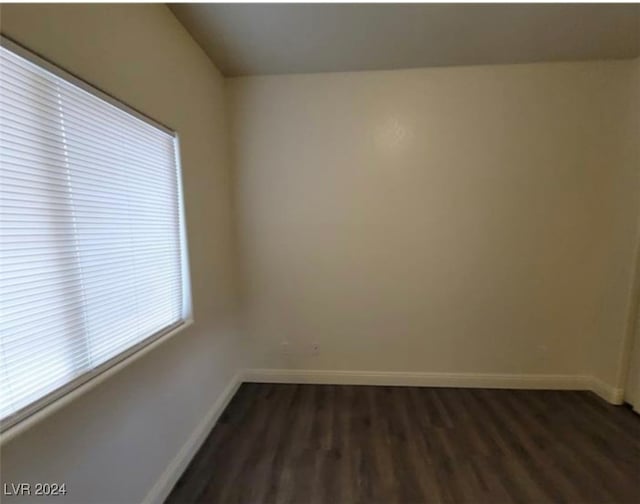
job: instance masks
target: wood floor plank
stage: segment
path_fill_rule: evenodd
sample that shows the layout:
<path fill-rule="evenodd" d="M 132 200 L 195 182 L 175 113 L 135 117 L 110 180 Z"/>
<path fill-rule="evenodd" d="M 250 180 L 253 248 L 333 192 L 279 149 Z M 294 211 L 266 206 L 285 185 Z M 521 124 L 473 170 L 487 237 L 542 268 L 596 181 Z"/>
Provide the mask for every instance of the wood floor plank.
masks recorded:
<path fill-rule="evenodd" d="M 507 504 L 511 503 L 628 504 L 640 502 L 640 417 L 625 407 L 611 406 L 589 392 L 316 385 L 260 384 L 243 384 L 167 499 L 167 504 L 199 503 L 294 504 L 403 504 L 434 503 Z"/>

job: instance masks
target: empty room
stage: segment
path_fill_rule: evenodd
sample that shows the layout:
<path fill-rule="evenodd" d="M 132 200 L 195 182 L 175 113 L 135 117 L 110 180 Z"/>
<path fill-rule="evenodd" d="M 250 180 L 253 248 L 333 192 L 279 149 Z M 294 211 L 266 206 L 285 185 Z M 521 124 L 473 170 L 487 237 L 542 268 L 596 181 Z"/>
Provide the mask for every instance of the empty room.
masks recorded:
<path fill-rule="evenodd" d="M 1 3 L 0 12 L 0 501 L 4 504 L 436 504 L 640 504 L 640 3 L 238 3 Z"/>

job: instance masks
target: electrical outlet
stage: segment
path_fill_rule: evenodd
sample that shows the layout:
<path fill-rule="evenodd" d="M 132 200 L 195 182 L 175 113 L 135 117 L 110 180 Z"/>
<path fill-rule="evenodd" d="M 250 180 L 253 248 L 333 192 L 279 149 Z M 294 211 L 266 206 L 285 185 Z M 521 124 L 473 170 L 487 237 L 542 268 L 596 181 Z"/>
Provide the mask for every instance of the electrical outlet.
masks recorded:
<path fill-rule="evenodd" d="M 320 347 L 319 343 L 313 343 L 312 346 L 311 350 L 312 356 L 318 356 L 320 352 Z"/>
<path fill-rule="evenodd" d="M 291 347 L 288 341 L 284 340 L 280 342 L 280 347 L 282 355 L 289 356 L 291 355 Z"/>

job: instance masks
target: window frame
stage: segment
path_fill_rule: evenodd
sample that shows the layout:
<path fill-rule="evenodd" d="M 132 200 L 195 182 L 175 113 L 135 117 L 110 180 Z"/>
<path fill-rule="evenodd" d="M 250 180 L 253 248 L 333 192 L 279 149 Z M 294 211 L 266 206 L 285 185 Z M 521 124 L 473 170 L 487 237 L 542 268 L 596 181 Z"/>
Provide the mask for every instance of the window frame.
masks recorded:
<path fill-rule="evenodd" d="M 153 119 L 102 90 L 58 66 L 43 57 L 8 38 L 4 34 L 0 34 L 0 46 L 6 49 L 89 93 L 173 137 L 177 175 L 178 210 L 183 298 L 181 320 L 151 335 L 89 371 L 85 372 L 53 391 L 0 420 L 0 445 L 4 443 L 82 395 L 194 323 L 192 300 L 185 209 L 184 205 L 183 182 L 179 137 L 176 131 Z"/>

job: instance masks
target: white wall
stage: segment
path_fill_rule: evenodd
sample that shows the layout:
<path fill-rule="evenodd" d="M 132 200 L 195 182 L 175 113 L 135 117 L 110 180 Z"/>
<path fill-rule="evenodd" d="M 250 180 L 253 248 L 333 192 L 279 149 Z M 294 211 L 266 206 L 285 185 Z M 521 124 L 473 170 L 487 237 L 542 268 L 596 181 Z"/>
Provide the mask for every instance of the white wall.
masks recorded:
<path fill-rule="evenodd" d="M 181 141 L 195 324 L 68 406 L 1 448 L 2 482 L 65 482 L 68 490 L 67 497 L 54 499 L 60 503 L 131 503 L 141 501 L 203 418 L 241 365 L 236 319 L 237 305 L 236 268 L 231 216 L 229 164 L 227 154 L 223 78 L 167 8 L 161 5 L 2 5 L 1 29 L 4 34 L 178 131 Z M 42 497 L 2 498 L 2 502 L 46 502 Z"/>
<path fill-rule="evenodd" d="M 227 81 L 233 120 L 234 163 L 244 271 L 246 321 L 254 367 L 414 372 L 593 375 L 614 387 L 624 329 L 638 205 L 638 162 L 634 157 L 629 123 L 634 65 L 629 61 L 559 64 L 542 64 L 239 78 Z M 312 343 L 321 345 L 318 356 L 309 355 Z M 282 354 L 281 341 L 289 341 L 289 355 Z"/>

